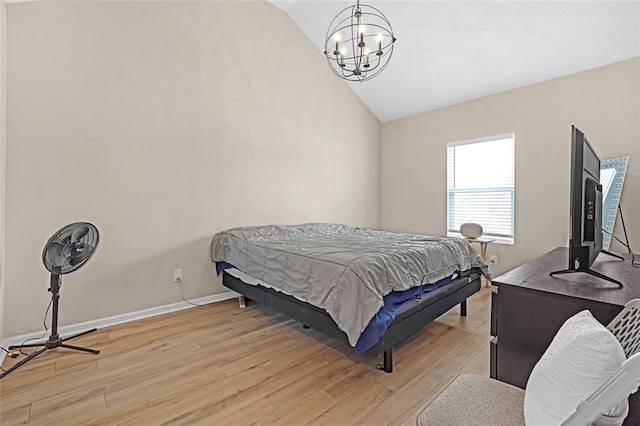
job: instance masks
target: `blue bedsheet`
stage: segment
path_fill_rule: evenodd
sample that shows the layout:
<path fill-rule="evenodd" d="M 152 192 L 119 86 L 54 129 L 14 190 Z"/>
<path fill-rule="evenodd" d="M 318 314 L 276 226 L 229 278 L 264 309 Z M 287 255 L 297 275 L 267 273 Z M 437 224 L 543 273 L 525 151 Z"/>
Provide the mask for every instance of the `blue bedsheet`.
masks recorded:
<path fill-rule="evenodd" d="M 221 262 L 216 262 L 216 271 L 217 275 L 219 275 L 226 269 L 234 268 L 234 266 L 226 262 L 225 262 L 219 261 Z"/>
<path fill-rule="evenodd" d="M 457 274 L 442 279 L 432 284 L 427 284 L 402 291 L 395 291 L 390 293 L 383 297 L 383 306 L 372 319 L 360 336 L 354 348 L 357 353 L 364 353 L 376 344 L 396 317 L 405 303 L 418 297 L 422 294 L 436 290 L 451 282 Z M 226 262 L 216 262 L 216 271 L 218 275 L 226 269 L 234 268 L 234 266 Z"/>
<path fill-rule="evenodd" d="M 444 278 L 433 284 L 428 284 L 408 289 L 408 290 L 392 292 L 383 297 L 383 306 L 372 319 L 358 339 L 355 349 L 356 353 L 362 353 L 368 350 L 376 344 L 396 317 L 405 303 L 418 297 L 422 294 L 436 290 L 452 281 L 454 276 Z"/>

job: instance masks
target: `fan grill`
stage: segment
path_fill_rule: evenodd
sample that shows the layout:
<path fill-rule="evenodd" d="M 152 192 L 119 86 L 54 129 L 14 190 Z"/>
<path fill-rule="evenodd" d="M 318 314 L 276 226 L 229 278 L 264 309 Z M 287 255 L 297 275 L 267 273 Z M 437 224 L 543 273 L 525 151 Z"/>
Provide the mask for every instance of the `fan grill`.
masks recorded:
<path fill-rule="evenodd" d="M 98 245 L 99 239 L 99 234 L 97 228 L 92 224 L 85 222 L 78 222 L 66 226 L 57 231 L 48 241 L 43 251 L 42 257 L 44 265 L 52 274 L 61 275 L 74 271 L 86 263 L 95 251 Z"/>

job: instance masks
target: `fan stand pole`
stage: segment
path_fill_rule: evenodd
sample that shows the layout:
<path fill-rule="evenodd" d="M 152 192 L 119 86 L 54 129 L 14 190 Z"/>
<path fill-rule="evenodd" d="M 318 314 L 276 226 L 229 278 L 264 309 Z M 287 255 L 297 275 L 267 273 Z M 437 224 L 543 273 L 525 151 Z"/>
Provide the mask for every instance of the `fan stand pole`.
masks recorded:
<path fill-rule="evenodd" d="M 4 377 L 24 364 L 50 349 L 54 349 L 58 347 L 63 347 L 69 349 L 92 353 L 99 354 L 99 350 L 81 347 L 65 344 L 64 342 L 98 330 L 94 328 L 62 339 L 58 334 L 58 307 L 60 295 L 60 276 L 55 274 L 51 274 L 50 288 L 48 289 L 52 294 L 52 326 L 51 333 L 47 341 L 39 343 L 24 345 L 19 345 L 9 346 L 10 350 L 19 348 L 43 346 L 41 349 L 28 355 L 28 356 L 10 368 L 0 374 L 0 379 Z"/>

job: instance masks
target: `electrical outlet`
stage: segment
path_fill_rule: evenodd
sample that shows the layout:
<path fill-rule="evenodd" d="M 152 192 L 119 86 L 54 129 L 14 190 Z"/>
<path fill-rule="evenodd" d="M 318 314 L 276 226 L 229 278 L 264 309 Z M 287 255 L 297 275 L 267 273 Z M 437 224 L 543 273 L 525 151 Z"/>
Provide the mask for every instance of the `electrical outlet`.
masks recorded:
<path fill-rule="evenodd" d="M 490 255 L 490 259 L 489 263 L 492 265 L 496 265 L 498 263 L 498 259 L 497 255 Z"/>
<path fill-rule="evenodd" d="M 174 269 L 173 272 L 173 283 L 179 284 L 182 283 L 182 269 Z"/>

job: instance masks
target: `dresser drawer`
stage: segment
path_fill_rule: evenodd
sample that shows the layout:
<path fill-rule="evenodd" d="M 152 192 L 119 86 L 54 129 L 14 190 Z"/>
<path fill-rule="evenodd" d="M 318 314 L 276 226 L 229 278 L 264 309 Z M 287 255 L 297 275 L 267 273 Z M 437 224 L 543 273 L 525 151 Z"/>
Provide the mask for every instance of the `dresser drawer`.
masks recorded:
<path fill-rule="evenodd" d="M 490 334 L 493 336 L 497 336 L 498 324 L 498 311 L 499 313 L 498 307 L 499 299 L 498 294 L 499 290 L 497 287 L 493 287 L 491 297 L 491 315 Z"/>
<path fill-rule="evenodd" d="M 499 338 L 495 337 L 491 339 L 490 344 L 490 377 L 494 379 L 497 379 L 497 348 L 498 339 Z"/>

